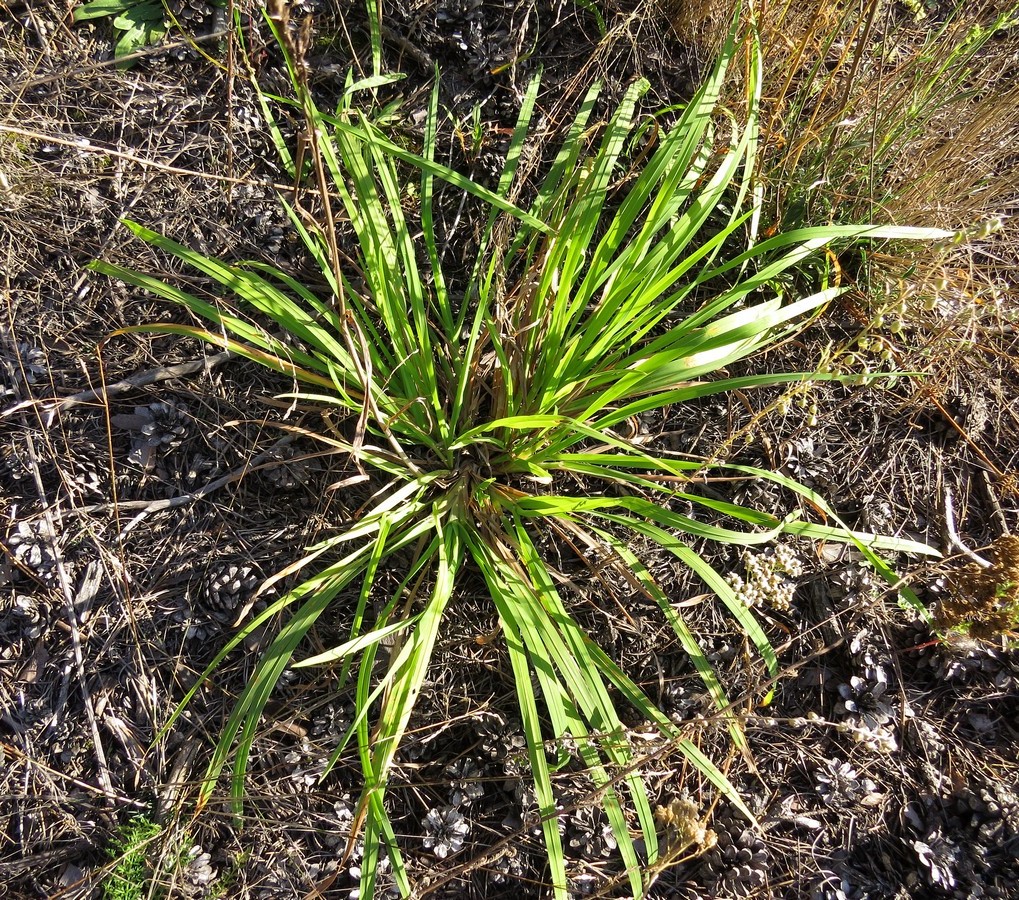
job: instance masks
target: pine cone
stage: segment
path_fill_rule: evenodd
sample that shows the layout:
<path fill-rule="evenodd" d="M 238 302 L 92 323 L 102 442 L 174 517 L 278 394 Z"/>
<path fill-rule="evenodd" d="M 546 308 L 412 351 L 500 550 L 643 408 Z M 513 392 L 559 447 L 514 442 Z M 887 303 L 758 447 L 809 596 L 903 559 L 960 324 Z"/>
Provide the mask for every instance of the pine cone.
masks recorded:
<path fill-rule="evenodd" d="M 770 855 L 763 837 L 755 832 L 738 812 L 727 809 L 715 817 L 711 825 L 716 834 L 716 845 L 701 857 L 716 881 L 715 888 L 718 896 L 737 897 L 746 896 L 767 883 Z"/>
<path fill-rule="evenodd" d="M 608 857 L 616 847 L 616 840 L 600 808 L 593 806 L 584 806 L 575 811 L 570 817 L 566 830 L 568 846 L 577 851 L 584 859 L 597 859 Z"/>
<path fill-rule="evenodd" d="M 196 32 L 202 26 L 212 17 L 213 5 L 209 0 L 167 0 L 167 7 L 180 25 Z"/>
<path fill-rule="evenodd" d="M 45 521 L 40 520 L 35 522 L 19 521 L 7 538 L 7 544 L 16 561 L 45 581 L 52 581 L 56 576 L 57 561 L 53 550 L 48 527 Z"/>
<path fill-rule="evenodd" d="M 261 580 L 259 573 L 251 566 L 245 565 L 229 564 L 207 574 L 203 587 L 203 601 L 208 612 L 215 618 L 221 621 L 232 619 L 235 612 L 247 601 L 257 588 Z"/>

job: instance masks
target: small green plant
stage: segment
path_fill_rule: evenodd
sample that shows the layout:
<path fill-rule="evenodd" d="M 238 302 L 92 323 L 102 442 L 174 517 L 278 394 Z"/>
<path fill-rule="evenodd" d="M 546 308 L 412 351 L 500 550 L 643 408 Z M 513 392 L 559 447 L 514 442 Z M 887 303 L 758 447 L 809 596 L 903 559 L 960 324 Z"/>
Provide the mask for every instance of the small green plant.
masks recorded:
<path fill-rule="evenodd" d="M 135 817 L 120 827 L 109 848 L 109 854 L 113 867 L 102 883 L 104 900 L 139 900 L 146 897 L 153 871 L 150 862 L 153 851 L 152 845 L 162 833 L 162 827 L 143 815 Z"/>
<path fill-rule="evenodd" d="M 166 33 L 165 12 L 162 0 L 91 0 L 76 8 L 73 15 L 74 23 L 111 17 L 115 36 L 114 55 L 118 60 L 146 47 L 153 45 L 163 38 Z"/>
<path fill-rule="evenodd" d="M 634 83 L 606 122 L 594 121 L 598 89 L 589 92 L 527 210 L 511 203 L 539 84 L 530 84 L 496 191 L 487 190 L 434 161 L 439 95 L 433 94 L 420 156 L 399 147 L 353 108 L 352 96 L 377 80 L 350 83 L 335 115 L 321 112 L 309 94 L 300 54 L 280 27 L 297 99 L 267 98 L 263 107 L 272 123 L 270 100 L 296 108 L 308 124 L 311 172 L 326 209 L 316 229 L 285 200 L 281 201 L 330 289 L 325 297 L 265 262 L 234 265 L 206 257 L 131 221 L 132 234 L 186 262 L 287 335 L 286 342 L 219 297 L 210 301 L 152 276 L 99 260 L 92 267 L 190 309 L 212 327 L 171 324 L 130 328 L 196 336 L 286 375 L 304 388 L 291 396 L 349 418 L 348 431 L 324 428 L 318 439 L 351 458 L 351 481 L 370 484 L 373 500 L 262 589 L 267 593 L 286 575 L 304 572 L 304 580 L 242 626 L 184 698 L 171 723 L 225 658 L 255 629 L 286 613 L 222 732 L 198 799 L 202 807 L 232 757 L 234 804 L 243 801 L 246 768 L 260 717 L 279 678 L 289 666 L 341 665 L 340 684 L 354 671 L 355 720 L 329 765 L 354 741 L 365 781 L 352 832 L 364 834 L 361 896 L 372 896 L 380 854 L 386 851 L 404 897 L 413 890 L 385 804 L 386 788 L 448 608 L 469 570 L 484 578 L 501 627 L 502 646 L 514 678 L 556 900 L 567 898 L 566 866 L 551 775 L 568 737 L 600 798 L 636 898 L 661 854 L 655 820 L 618 702 L 630 705 L 752 820 L 749 811 L 724 775 L 581 628 L 557 588 L 554 569 L 540 550 L 545 537 L 610 561 L 627 587 L 620 604 L 639 596 L 657 605 L 702 678 L 738 747 L 748 745 L 722 685 L 681 612 L 629 546 L 635 538 L 650 543 L 699 575 L 747 635 L 772 677 L 779 671 L 775 652 L 753 612 L 697 548 L 707 540 L 749 548 L 784 535 L 854 543 L 890 583 L 899 581 L 875 551 L 935 552 L 916 542 L 851 532 L 813 491 L 776 473 L 651 451 L 623 436 L 628 420 L 727 391 L 840 376 L 797 373 L 731 376 L 726 368 L 792 334 L 842 292 L 829 284 L 807 297 L 787 298 L 782 280 L 831 242 L 864 239 L 945 240 L 949 231 L 852 225 L 801 229 L 757 240 L 759 201 L 751 183 L 757 149 L 760 63 L 753 29 L 743 29 L 738 14 L 713 72 L 638 167 L 631 171 L 625 155 L 645 82 Z M 442 266 L 432 223 L 436 178 L 487 202 L 490 209 L 467 288 L 454 292 Z M 789 513 L 762 512 L 702 493 L 696 484 L 706 471 L 764 478 L 781 486 L 795 505 Z M 341 646 L 294 663 L 293 657 L 323 611 L 343 595 L 354 609 L 349 637 Z M 717 102 L 728 68 L 738 56 L 748 79 L 743 119 Z M 342 256 L 330 200 L 338 197 L 356 240 Z M 381 596 L 380 574 L 401 553 L 400 587 Z M 276 145 L 290 174 L 305 171 L 273 126 Z M 421 220 L 410 222 L 403 203 L 412 195 Z"/>

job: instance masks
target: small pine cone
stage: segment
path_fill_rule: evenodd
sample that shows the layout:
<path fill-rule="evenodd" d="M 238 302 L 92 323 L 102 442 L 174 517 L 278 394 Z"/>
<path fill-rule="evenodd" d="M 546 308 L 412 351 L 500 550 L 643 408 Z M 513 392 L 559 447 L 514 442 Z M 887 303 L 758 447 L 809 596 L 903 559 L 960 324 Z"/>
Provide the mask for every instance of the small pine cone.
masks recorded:
<path fill-rule="evenodd" d="M 515 847 L 509 846 L 496 858 L 490 861 L 488 865 L 489 876 L 494 883 L 502 884 L 511 879 L 515 881 L 524 877 L 527 867 L 527 863 Z"/>
<path fill-rule="evenodd" d="M 172 620 L 177 624 L 183 626 L 187 640 L 202 643 L 216 639 L 222 633 L 222 626 L 216 621 L 205 618 L 195 617 L 185 610 L 181 610 L 173 615 Z"/>
<path fill-rule="evenodd" d="M 101 461 L 105 455 L 101 449 L 93 445 L 77 448 L 71 461 L 67 481 L 67 486 L 70 492 L 91 500 L 103 499 L 109 497 L 109 472 Z"/>
<path fill-rule="evenodd" d="M 57 561 L 54 555 L 48 525 L 43 521 L 32 522 L 20 521 L 8 536 L 7 543 L 16 561 L 45 581 L 51 581 L 55 578 Z"/>
<path fill-rule="evenodd" d="M 20 620 L 20 636 L 31 640 L 39 637 L 46 626 L 48 613 L 45 607 L 41 605 L 37 598 L 26 595 L 18 595 L 15 599 L 11 618 Z"/>
<path fill-rule="evenodd" d="M 23 342 L 18 342 L 17 349 L 20 362 L 17 375 L 30 385 L 35 384 L 46 379 L 48 375 L 48 367 L 45 352 L 39 348 Z"/>
<path fill-rule="evenodd" d="M 469 64 L 479 78 L 485 79 L 491 75 L 494 71 L 498 71 L 512 55 L 512 49 L 509 36 L 504 30 L 487 35 L 472 35 L 468 43 L 467 55 Z"/>
<path fill-rule="evenodd" d="M 202 26 L 213 13 L 213 5 L 207 0 L 167 0 L 167 8 L 182 26 L 192 29 Z"/>
<path fill-rule="evenodd" d="M 280 491 L 290 492 L 298 490 L 308 482 L 310 475 L 310 469 L 307 462 L 297 457 L 296 453 L 289 447 L 282 447 L 273 452 L 272 457 L 276 464 L 267 465 L 261 472 L 264 478 L 275 488 Z"/>
<path fill-rule="evenodd" d="M 440 23 L 467 23 L 475 20 L 482 14 L 483 0 L 440 0 L 435 11 L 435 22 Z"/>
<path fill-rule="evenodd" d="M 146 406 L 135 407 L 133 414 L 119 414 L 112 417 L 111 421 L 114 426 L 132 432 L 132 448 L 128 456 L 128 461 L 139 466 L 146 472 L 152 471 L 161 457 L 180 446 L 186 437 L 188 417 L 186 408 L 170 402 L 155 402 Z"/>
<path fill-rule="evenodd" d="M 726 809 L 713 820 L 712 827 L 716 834 L 716 845 L 701 857 L 715 879 L 718 896 L 737 897 L 749 895 L 767 883 L 770 855 L 763 837 L 755 832 L 738 812 Z"/>
<path fill-rule="evenodd" d="M 924 878 L 931 887 L 946 892 L 952 891 L 957 886 L 957 873 L 961 860 L 962 854 L 958 845 L 953 838 L 944 835 L 938 830 L 934 830 L 922 841 L 913 841 L 912 845 L 917 857 Z"/>
<path fill-rule="evenodd" d="M 231 564 L 208 574 L 204 583 L 203 600 L 210 614 L 219 619 L 227 619 L 249 599 L 256 589 L 261 579 L 259 575 L 251 566 Z"/>
<path fill-rule="evenodd" d="M 491 711 L 479 715 L 472 723 L 479 740 L 482 752 L 491 759 L 501 761 L 509 758 L 526 757 L 526 742 L 519 722 L 508 720 L 497 712 Z"/>
<path fill-rule="evenodd" d="M 1003 666 L 1001 659 L 994 649 L 984 644 L 958 636 L 943 644 L 930 640 L 924 642 L 920 649 L 914 651 L 917 667 L 927 669 L 936 680 L 957 684 L 967 684 L 982 675 L 991 678 L 1001 673 Z"/>
<path fill-rule="evenodd" d="M 296 20 L 305 16 L 322 14 L 323 0 L 291 0 L 290 11 L 292 20 Z"/>
<path fill-rule="evenodd" d="M 1019 798 L 1014 791 L 1004 784 L 992 784 L 973 791 L 965 791 L 955 797 L 955 810 L 976 834 L 979 842 L 990 847 L 996 847 L 1013 855 L 1019 852 Z"/>
<path fill-rule="evenodd" d="M 484 796 L 484 760 L 465 757 L 445 767 L 446 773 L 449 777 L 451 793 L 450 799 L 451 805 L 457 807 L 470 805 Z"/>
<path fill-rule="evenodd" d="M 187 863 L 184 876 L 189 884 L 197 888 L 204 888 L 213 883 L 217 876 L 217 870 L 211 866 L 211 855 L 199 845 L 195 845 L 187 853 Z"/>
<path fill-rule="evenodd" d="M 29 478 L 33 471 L 33 464 L 24 435 L 12 435 L 10 441 L 5 443 L 0 449 L 0 475 L 6 474 L 11 484 Z"/>
<path fill-rule="evenodd" d="M 616 840 L 611 828 L 605 820 L 600 808 L 592 806 L 582 806 L 570 816 L 566 829 L 567 842 L 568 846 L 578 852 L 580 856 L 586 859 L 597 859 L 609 856 L 616 847 Z"/>

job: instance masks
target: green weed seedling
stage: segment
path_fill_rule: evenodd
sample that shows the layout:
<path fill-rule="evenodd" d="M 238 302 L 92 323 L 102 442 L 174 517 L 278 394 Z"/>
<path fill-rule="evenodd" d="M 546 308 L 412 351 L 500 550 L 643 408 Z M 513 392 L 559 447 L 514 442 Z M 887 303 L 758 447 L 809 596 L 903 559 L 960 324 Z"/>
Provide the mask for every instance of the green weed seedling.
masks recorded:
<path fill-rule="evenodd" d="M 115 36 L 114 47 L 114 57 L 119 59 L 158 42 L 166 33 L 165 12 L 162 0 L 91 0 L 75 9 L 73 16 L 74 22 L 90 21 L 105 18 L 111 18 Z"/>
<path fill-rule="evenodd" d="M 110 18 L 114 34 L 114 59 L 123 60 L 121 67 L 129 67 L 133 61 L 126 58 L 146 48 L 158 44 L 167 33 L 168 20 L 176 23 L 176 19 L 166 9 L 164 0 L 89 0 L 74 9 L 73 18 L 74 23 Z M 212 0 L 218 15 L 223 15 L 227 0 Z"/>
<path fill-rule="evenodd" d="M 162 827 L 143 815 L 135 817 L 120 827 L 109 848 L 113 868 L 102 882 L 103 900 L 140 900 L 147 896 L 153 872 L 150 862 L 152 855 L 152 846 L 162 832 Z"/>

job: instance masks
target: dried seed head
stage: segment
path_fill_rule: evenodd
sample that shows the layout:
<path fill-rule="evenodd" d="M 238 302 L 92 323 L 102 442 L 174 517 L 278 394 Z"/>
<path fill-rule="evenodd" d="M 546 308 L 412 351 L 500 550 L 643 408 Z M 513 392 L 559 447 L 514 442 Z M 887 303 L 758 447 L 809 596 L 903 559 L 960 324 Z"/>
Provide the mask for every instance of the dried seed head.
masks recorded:
<path fill-rule="evenodd" d="M 755 553 L 748 550 L 744 551 L 742 559 L 746 575 L 742 577 L 732 572 L 726 579 L 737 595 L 748 607 L 763 604 L 783 611 L 791 608 L 796 586 L 795 581 L 803 572 L 802 562 L 790 547 L 781 544 L 771 552 Z"/>
<path fill-rule="evenodd" d="M 947 631 L 957 629 L 978 638 L 988 638 L 1019 631 L 1019 537 L 1006 535 L 996 540 L 990 550 L 991 566 L 984 568 L 971 563 L 949 580 L 949 591 L 935 609 L 935 623 L 940 630 Z"/>
<path fill-rule="evenodd" d="M 658 807 L 655 811 L 655 818 L 662 835 L 663 844 L 666 848 L 666 855 L 675 856 L 692 847 L 698 852 L 705 852 L 715 845 L 717 837 L 714 831 L 708 828 L 706 818 L 702 818 L 696 804 L 690 798 L 676 798 L 666 807 Z"/>

